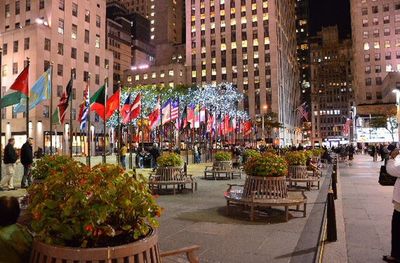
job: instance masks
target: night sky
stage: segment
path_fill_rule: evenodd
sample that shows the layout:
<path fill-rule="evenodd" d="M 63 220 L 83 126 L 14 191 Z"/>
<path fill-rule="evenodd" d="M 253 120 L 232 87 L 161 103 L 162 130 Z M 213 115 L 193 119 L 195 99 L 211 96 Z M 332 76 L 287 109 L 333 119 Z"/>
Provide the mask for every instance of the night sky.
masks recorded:
<path fill-rule="evenodd" d="M 338 24 L 341 38 L 351 37 L 351 31 L 350 8 L 350 0 L 310 0 L 310 27 L 311 35 L 314 36 L 320 30 L 322 26 L 330 26 Z"/>

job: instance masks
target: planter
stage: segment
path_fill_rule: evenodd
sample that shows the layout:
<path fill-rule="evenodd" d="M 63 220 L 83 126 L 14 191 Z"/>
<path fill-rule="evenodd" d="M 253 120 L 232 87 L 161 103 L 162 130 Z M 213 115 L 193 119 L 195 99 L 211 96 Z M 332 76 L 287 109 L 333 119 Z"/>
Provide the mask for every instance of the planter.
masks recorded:
<path fill-rule="evenodd" d="M 214 170 L 231 170 L 232 168 L 232 160 L 228 161 L 214 161 L 213 166 Z"/>
<path fill-rule="evenodd" d="M 156 171 L 156 180 L 163 181 L 169 181 L 174 180 L 182 175 L 182 168 L 180 167 L 158 167 Z"/>
<path fill-rule="evenodd" d="M 158 233 L 154 229 L 153 232 L 147 237 L 136 242 L 120 246 L 99 248 L 78 248 L 64 247 L 48 245 L 39 241 L 34 241 L 33 247 L 29 263 L 44 262 L 64 262 L 84 263 L 88 262 L 95 263 L 105 262 L 103 263 L 114 262 L 118 262 L 141 263 L 145 262 L 150 263 L 161 263 L 158 242 Z"/>
<path fill-rule="evenodd" d="M 243 192 L 243 196 L 247 198 L 266 199 L 278 199 L 287 197 L 287 184 L 286 177 L 282 176 L 283 177 L 271 177 L 251 176 L 247 176 L 245 182 Z"/>
<path fill-rule="evenodd" d="M 314 156 L 311 158 L 312 162 L 317 163 L 319 162 L 320 158 L 320 156 Z"/>
<path fill-rule="evenodd" d="M 302 179 L 307 178 L 307 166 L 303 166 L 297 165 L 296 166 L 292 165 L 293 166 L 289 166 L 289 177 L 290 177 L 294 179 Z"/>

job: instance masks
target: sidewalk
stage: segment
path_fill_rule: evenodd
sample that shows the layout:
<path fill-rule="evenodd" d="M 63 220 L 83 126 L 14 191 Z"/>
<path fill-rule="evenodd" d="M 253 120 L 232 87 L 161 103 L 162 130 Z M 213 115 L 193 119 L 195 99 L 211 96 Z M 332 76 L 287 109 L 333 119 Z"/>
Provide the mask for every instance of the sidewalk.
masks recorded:
<path fill-rule="evenodd" d="M 379 170 L 383 162 L 373 162 L 370 156 L 356 156 L 351 166 L 340 164 L 341 186 L 342 193 L 343 211 L 345 226 L 345 233 L 347 244 L 348 262 L 353 263 L 381 262 L 382 255 L 390 254 L 391 226 L 391 219 L 393 211 L 392 198 L 393 187 L 383 187 L 378 184 Z"/>

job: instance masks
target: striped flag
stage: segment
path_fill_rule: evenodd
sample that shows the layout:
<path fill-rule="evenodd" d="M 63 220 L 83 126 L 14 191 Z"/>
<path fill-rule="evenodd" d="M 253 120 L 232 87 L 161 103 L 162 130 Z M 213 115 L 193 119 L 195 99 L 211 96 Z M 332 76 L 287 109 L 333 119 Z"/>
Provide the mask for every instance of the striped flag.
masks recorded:
<path fill-rule="evenodd" d="M 307 122 L 309 118 L 308 119 L 307 103 L 305 102 L 299 106 L 296 110 L 299 118 L 300 118 L 300 120 L 304 118 Z"/>
<path fill-rule="evenodd" d="M 127 112 L 127 113 L 123 119 L 123 123 L 126 124 L 135 119 L 138 118 L 141 112 L 141 95 L 139 92 L 136 97 L 131 106 L 129 112 Z"/>
<path fill-rule="evenodd" d="M 177 101 L 172 101 L 171 108 L 171 121 L 173 121 L 177 119 L 178 119 L 179 115 L 179 100 L 175 100 Z"/>
<path fill-rule="evenodd" d="M 88 115 L 90 111 L 89 108 L 90 108 L 89 93 L 89 86 L 87 83 L 85 90 L 84 89 L 83 101 L 80 106 L 80 110 L 78 120 L 79 118 L 80 124 L 80 129 L 81 131 L 85 129 L 88 119 Z"/>

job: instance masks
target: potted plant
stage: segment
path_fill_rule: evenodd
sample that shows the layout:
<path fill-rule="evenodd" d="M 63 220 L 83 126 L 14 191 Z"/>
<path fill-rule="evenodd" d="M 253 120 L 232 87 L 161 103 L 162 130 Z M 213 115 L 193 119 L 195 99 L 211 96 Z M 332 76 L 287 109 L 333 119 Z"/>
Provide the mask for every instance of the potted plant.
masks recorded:
<path fill-rule="evenodd" d="M 215 153 L 213 167 L 217 170 L 230 170 L 232 167 L 232 156 L 230 152 L 223 151 L 219 151 Z"/>
<path fill-rule="evenodd" d="M 257 157 L 261 155 L 261 153 L 259 151 L 251 149 L 247 149 L 247 151 L 246 149 L 243 155 L 244 158 L 243 159 L 244 163 L 248 161 L 249 159 L 253 157 Z"/>
<path fill-rule="evenodd" d="M 170 153 L 166 152 L 168 153 L 164 153 L 159 157 L 157 159 L 157 163 L 158 167 L 156 171 L 156 177 L 153 179 L 156 180 L 166 181 L 173 180 L 176 176 L 180 176 L 182 173 L 182 167 L 184 162 L 181 156 L 178 154 L 171 152 Z"/>
<path fill-rule="evenodd" d="M 82 164 L 78 165 L 70 160 L 61 168 L 49 169 L 49 176 L 40 184 L 34 184 L 27 191 L 32 197 L 28 210 L 32 216 L 31 226 L 36 236 L 30 261 L 35 263 L 37 258 L 51 258 L 57 261 L 100 261 L 109 262 L 118 258 L 133 257 L 138 254 L 149 253 L 151 249 L 158 257 L 157 233 L 155 228 L 158 224 L 156 218 L 160 213 L 161 209 L 156 203 L 148 188 L 147 183 L 143 176 L 126 173 L 119 167 L 115 165 L 99 165 L 92 168 Z M 59 160 L 66 157 L 54 157 Z"/>
<path fill-rule="evenodd" d="M 60 156 L 52 155 L 54 156 L 47 155 L 36 161 L 32 166 L 32 170 L 31 172 L 34 183 L 40 183 L 48 177 L 55 173 L 60 172 L 62 171 L 64 166 L 74 165 L 79 166 L 83 165 L 82 163 L 78 162 L 73 159 L 66 156 Z"/>
<path fill-rule="evenodd" d="M 285 157 L 289 166 L 289 176 L 293 178 L 305 178 L 307 175 L 307 168 L 306 164 L 309 157 L 309 152 L 297 151 L 291 151 L 287 153 Z"/>
<path fill-rule="evenodd" d="M 251 158 L 245 163 L 244 168 L 247 176 L 246 178 L 243 192 L 246 197 L 250 197 L 256 192 L 263 195 L 272 194 L 276 196 L 285 197 L 287 194 L 287 189 L 286 178 L 288 171 L 288 164 L 284 158 L 273 153 L 264 153 Z"/>

